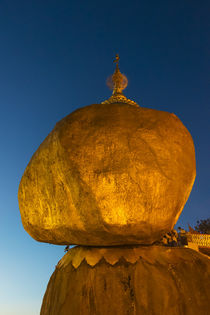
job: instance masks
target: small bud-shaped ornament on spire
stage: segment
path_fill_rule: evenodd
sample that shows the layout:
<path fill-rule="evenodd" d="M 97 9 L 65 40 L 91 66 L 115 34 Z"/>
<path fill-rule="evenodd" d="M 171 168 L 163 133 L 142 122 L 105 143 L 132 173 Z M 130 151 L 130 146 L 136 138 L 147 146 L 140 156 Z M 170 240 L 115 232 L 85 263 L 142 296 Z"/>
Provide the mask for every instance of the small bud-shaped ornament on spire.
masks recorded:
<path fill-rule="evenodd" d="M 113 90 L 112 95 L 109 99 L 102 102 L 102 104 L 121 103 L 126 103 L 130 105 L 139 106 L 137 103 L 125 97 L 122 91 L 126 88 L 128 84 L 128 80 L 126 76 L 120 72 L 119 65 L 119 59 L 120 59 L 118 54 L 116 54 L 116 59 L 115 57 L 114 63 L 116 63 L 116 68 L 114 73 L 112 76 L 108 77 L 107 82 L 108 87 L 112 89 Z"/>

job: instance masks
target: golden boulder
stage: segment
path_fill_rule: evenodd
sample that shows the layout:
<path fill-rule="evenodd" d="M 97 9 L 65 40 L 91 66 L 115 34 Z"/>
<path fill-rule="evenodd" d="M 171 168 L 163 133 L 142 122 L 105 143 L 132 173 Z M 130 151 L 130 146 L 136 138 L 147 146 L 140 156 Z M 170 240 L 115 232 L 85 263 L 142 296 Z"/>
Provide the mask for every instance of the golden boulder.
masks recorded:
<path fill-rule="evenodd" d="M 72 244 L 105 246 L 127 244 L 151 244 L 173 228 L 187 200 L 193 185 L 196 173 L 194 145 L 190 134 L 183 124 L 174 114 L 130 105 L 125 103 L 96 104 L 79 109 L 62 119 L 43 142 L 33 156 L 25 171 L 20 184 L 18 196 L 22 220 L 24 227 L 29 234 L 38 241 L 56 244 Z"/>

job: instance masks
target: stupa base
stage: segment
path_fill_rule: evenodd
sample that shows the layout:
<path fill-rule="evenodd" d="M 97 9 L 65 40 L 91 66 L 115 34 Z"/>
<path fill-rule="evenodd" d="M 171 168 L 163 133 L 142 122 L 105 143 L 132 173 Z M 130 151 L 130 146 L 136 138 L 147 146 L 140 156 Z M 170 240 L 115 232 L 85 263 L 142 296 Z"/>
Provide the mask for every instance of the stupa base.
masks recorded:
<path fill-rule="evenodd" d="M 87 247 L 77 246 L 67 252 L 58 264 L 49 282 L 43 301 L 41 311 L 41 315 L 137 315 L 142 315 L 146 314 L 151 315 L 190 315 L 192 314 L 207 315 L 209 311 L 210 289 L 209 279 L 210 271 L 210 261 L 208 257 L 190 249 L 182 248 L 172 248 L 160 246 L 147 246 L 97 247 Z"/>

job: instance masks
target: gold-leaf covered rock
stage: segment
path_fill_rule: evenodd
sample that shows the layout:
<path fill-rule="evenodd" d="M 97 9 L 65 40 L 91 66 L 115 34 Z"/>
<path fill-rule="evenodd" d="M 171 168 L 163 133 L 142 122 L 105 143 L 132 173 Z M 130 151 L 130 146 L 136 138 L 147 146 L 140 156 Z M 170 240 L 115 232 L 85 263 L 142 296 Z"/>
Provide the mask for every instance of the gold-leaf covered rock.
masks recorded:
<path fill-rule="evenodd" d="M 77 110 L 60 121 L 36 151 L 26 169 L 21 181 L 19 189 L 19 204 L 23 225 L 27 232 L 38 241 L 60 244 L 103 245 L 138 244 L 150 244 L 157 240 L 163 234 L 171 230 L 176 222 L 189 196 L 196 174 L 194 145 L 190 134 L 181 122 L 174 114 L 130 105 L 123 103 L 114 104 L 97 104 L 85 107 Z"/>
<path fill-rule="evenodd" d="M 98 248 L 90 247 L 87 249 L 84 247 L 76 247 L 72 249 L 61 259 L 49 281 L 42 305 L 40 315 L 115 315 L 205 315 L 209 314 L 210 289 L 209 281 L 210 267 L 210 261 L 207 256 L 201 254 L 193 250 L 185 248 L 172 248 L 152 246 L 140 246 L 135 248 L 129 247 Z"/>

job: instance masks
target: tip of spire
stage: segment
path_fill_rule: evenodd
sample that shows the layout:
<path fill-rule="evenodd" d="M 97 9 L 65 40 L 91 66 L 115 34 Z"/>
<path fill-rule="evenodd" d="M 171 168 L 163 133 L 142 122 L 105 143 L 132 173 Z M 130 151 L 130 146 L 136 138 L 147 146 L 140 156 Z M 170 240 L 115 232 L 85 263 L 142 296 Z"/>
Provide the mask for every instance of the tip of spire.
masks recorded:
<path fill-rule="evenodd" d="M 119 54 L 116 54 L 116 56 L 114 62 L 118 65 L 120 59 Z"/>

